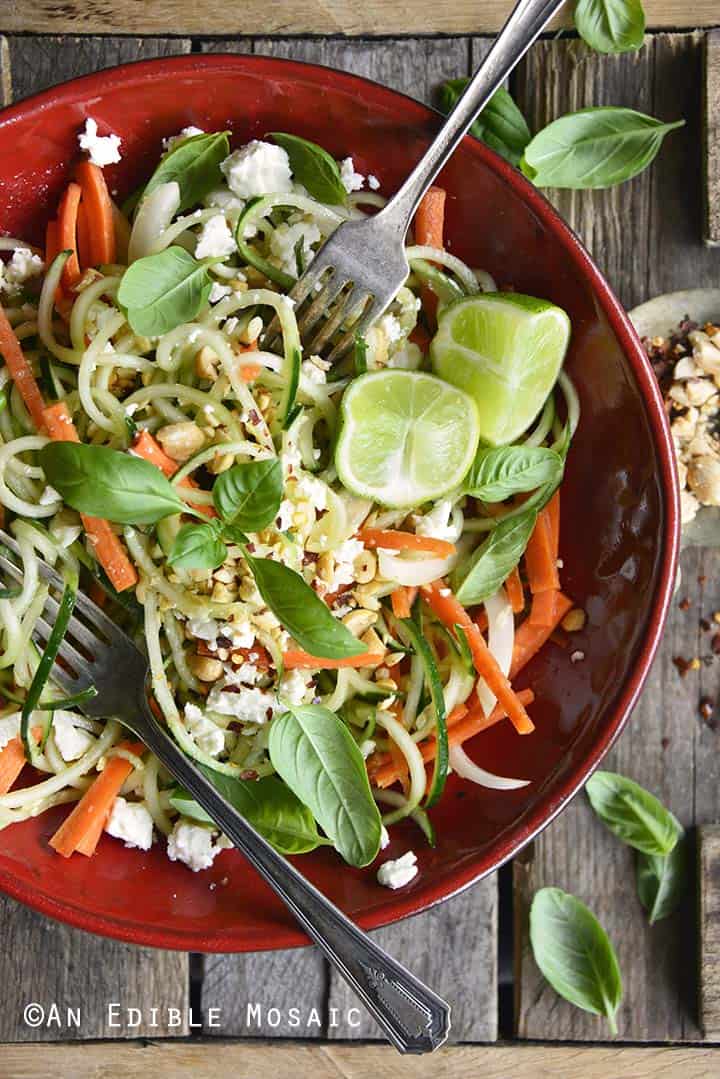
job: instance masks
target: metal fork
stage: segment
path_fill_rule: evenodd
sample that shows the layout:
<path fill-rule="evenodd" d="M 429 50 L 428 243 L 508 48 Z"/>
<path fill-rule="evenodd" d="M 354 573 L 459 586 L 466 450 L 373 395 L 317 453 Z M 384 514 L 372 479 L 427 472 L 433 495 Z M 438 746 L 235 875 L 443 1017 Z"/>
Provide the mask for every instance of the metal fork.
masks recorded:
<path fill-rule="evenodd" d="M 306 932 L 346 980 L 398 1050 L 405 1053 L 430 1053 L 446 1041 L 450 1028 L 450 1006 L 378 946 L 280 855 L 217 791 L 154 718 L 148 703 L 148 659 L 93 601 L 78 592 L 74 612 L 59 651 L 59 662 L 52 669 L 52 679 L 69 694 L 76 694 L 94 685 L 99 693 L 81 707 L 88 716 L 119 719 L 157 756 L 168 771 L 185 787 L 286 904 Z M 51 590 L 35 629 L 40 642 L 47 641 L 64 586 L 62 578 L 45 562 L 39 559 L 39 572 Z M 0 566 L 13 580 L 22 581 L 22 569 L 2 552 Z M 0 530 L 0 545 L 19 555 L 19 550 L 13 538 Z"/>
<path fill-rule="evenodd" d="M 519 0 L 489 52 L 433 142 L 400 189 L 381 211 L 372 217 L 342 223 L 322 247 L 289 294 L 295 306 L 304 347 L 310 353 L 319 353 L 339 334 L 328 357 L 331 362 L 342 357 L 352 346 L 357 335 L 362 335 L 387 308 L 410 273 L 404 247 L 405 236 L 419 202 L 478 114 L 514 68 L 565 0 Z M 268 329 L 265 346 L 273 349 L 277 341 L 278 325 L 275 319 Z"/>

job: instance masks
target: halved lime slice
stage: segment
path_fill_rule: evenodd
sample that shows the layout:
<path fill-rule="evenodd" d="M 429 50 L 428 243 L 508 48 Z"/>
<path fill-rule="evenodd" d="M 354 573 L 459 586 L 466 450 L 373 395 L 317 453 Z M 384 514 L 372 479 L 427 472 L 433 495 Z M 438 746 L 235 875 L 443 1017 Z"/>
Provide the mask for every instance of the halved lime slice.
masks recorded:
<path fill-rule="evenodd" d="M 385 370 L 362 375 L 353 381 L 343 396 L 341 407 L 341 428 L 335 451 L 335 462 L 340 480 L 352 492 L 391 507 L 411 507 L 438 498 L 460 484 L 473 462 L 479 439 L 478 419 L 476 405 L 467 394 L 430 374 L 404 370 Z"/>
<path fill-rule="evenodd" d="M 571 329 L 569 318 L 563 310 L 547 301 L 520 294 L 506 293 L 487 293 L 462 299 L 448 306 L 440 313 L 438 331 L 431 345 L 431 358 L 434 370 L 442 378 L 469 393 L 478 407 L 481 439 L 491 444 L 498 445 L 511 442 L 524 432 L 540 411 L 556 380 L 567 350 Z"/>

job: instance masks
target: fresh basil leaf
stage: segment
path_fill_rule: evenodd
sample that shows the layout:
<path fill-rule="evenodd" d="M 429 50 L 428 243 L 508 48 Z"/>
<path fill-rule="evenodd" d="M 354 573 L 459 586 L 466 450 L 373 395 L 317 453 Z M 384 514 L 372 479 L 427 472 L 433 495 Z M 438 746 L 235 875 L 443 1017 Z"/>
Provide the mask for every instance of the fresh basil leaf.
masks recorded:
<path fill-rule="evenodd" d="M 558 888 L 546 887 L 537 892 L 533 900 L 530 913 L 530 940 L 535 960 L 542 974 L 559 995 L 581 1009 L 607 1018 L 613 1034 L 617 1034 L 615 1015 L 623 996 L 621 975 L 615 951 L 605 931 L 592 913 L 580 900 Z"/>
<path fill-rule="evenodd" d="M 635 782 L 617 773 L 598 771 L 587 782 L 585 789 L 594 811 L 613 834 L 630 846 L 649 855 L 667 856 L 673 849 L 682 833 L 682 829 L 678 821 L 662 804 L 659 800 Z"/>
<path fill-rule="evenodd" d="M 117 295 L 119 303 L 126 309 L 130 326 L 136 333 L 150 337 L 159 336 L 186 322 L 192 321 L 207 302 L 212 285 L 207 266 L 197 260 L 180 246 L 171 246 L 161 252 L 138 259 L 130 265 L 123 275 Z"/>
<path fill-rule="evenodd" d="M 237 464 L 221 474 L 213 485 L 213 500 L 215 508 L 220 516 L 226 523 L 235 525 L 244 531 L 257 532 L 268 526 L 276 517 L 282 500 L 283 482 L 281 465 L 278 457 Z"/>
<path fill-rule="evenodd" d="M 256 780 L 245 780 L 225 775 L 203 765 L 195 764 L 226 800 L 282 854 L 301 854 L 309 852 L 324 843 L 312 815 L 282 780 L 275 776 L 269 776 Z M 186 790 L 176 788 L 170 798 L 170 804 L 186 817 L 204 823 L 214 823 L 210 817 Z"/>
<path fill-rule="evenodd" d="M 141 458 L 105 447 L 67 442 L 50 442 L 40 450 L 39 459 L 49 485 L 57 490 L 66 504 L 81 513 L 104 518 L 115 523 L 136 525 L 153 524 L 172 514 L 188 512 L 187 507 L 168 480 L 158 468 Z"/>
<path fill-rule="evenodd" d="M 677 909 L 686 890 L 689 870 L 688 840 L 683 832 L 670 854 L 665 857 L 638 852 L 636 862 L 636 879 L 638 895 L 643 906 L 648 913 L 650 925 L 667 917 Z"/>
<path fill-rule="evenodd" d="M 432 649 L 423 636 L 422 627 L 412 617 L 400 619 L 400 623 L 423 667 L 426 683 L 429 690 L 435 713 L 435 732 L 436 750 L 434 768 L 425 806 L 429 808 L 439 800 L 443 792 L 449 770 L 449 749 L 445 702 L 442 681 L 439 674 Z"/>
<path fill-rule="evenodd" d="M 302 649 L 314 656 L 326 658 L 341 658 L 360 654 L 367 649 L 339 620 L 335 619 L 326 605 L 300 575 L 283 564 L 269 559 L 253 558 L 246 554 L 246 559 L 254 576 L 259 591 L 264 601 Z"/>
<path fill-rule="evenodd" d="M 536 511 L 531 509 L 502 521 L 473 553 L 470 558 L 453 572 L 452 585 L 458 599 L 466 607 L 482 602 L 497 591 L 520 560 L 526 548 L 534 527 L 537 515 Z"/>
<path fill-rule="evenodd" d="M 302 803 L 306 805 L 346 862 L 361 868 L 373 861 L 379 850 L 381 831 L 380 813 L 372 795 L 364 760 L 356 743 L 345 724 L 332 712 L 321 706 L 307 705 L 295 707 L 274 721 L 270 727 L 268 748 L 271 761 L 277 772 Z"/>
<path fill-rule="evenodd" d="M 518 165 L 524 151 L 532 136 L 524 117 L 508 91 L 501 87 L 495 93 L 470 128 L 470 132 L 513 165 Z M 440 88 L 440 109 L 447 114 L 452 110 L 468 84 L 469 78 L 457 78 L 445 82 Z"/>
<path fill-rule="evenodd" d="M 229 131 L 194 135 L 179 142 L 163 157 L 148 183 L 143 194 L 147 195 L 158 186 L 170 182 L 177 182 L 180 190 L 180 210 L 187 209 L 199 203 L 222 179 L 220 165 L 230 155 Z"/>
<path fill-rule="evenodd" d="M 531 491 L 545 484 L 553 484 L 556 488 L 563 476 L 563 460 L 555 451 L 542 447 L 508 446 L 495 448 L 480 448 L 465 483 L 467 493 L 481 501 L 490 502 L 502 501 L 517 493 Z"/>
<path fill-rule="evenodd" d="M 210 523 L 189 523 L 180 527 L 166 562 L 176 567 L 187 569 L 215 569 L 222 565 L 227 556 L 227 548 L 217 531 Z"/>
<path fill-rule="evenodd" d="M 574 15 L 575 26 L 579 34 L 592 48 L 602 53 L 619 53 L 641 49 L 643 44 L 645 29 L 645 15 L 641 0 L 577 0 Z"/>
<path fill-rule="evenodd" d="M 303 185 L 311 196 L 323 203 L 334 205 L 345 204 L 347 197 L 347 193 L 341 179 L 339 167 L 333 157 L 319 145 L 299 137 L 285 133 L 273 132 L 271 138 L 288 153 L 290 165 L 295 181 Z"/>
<path fill-rule="evenodd" d="M 684 125 L 684 120 L 666 123 L 631 109 L 611 106 L 584 109 L 566 115 L 551 123 L 537 134 L 527 146 L 520 167 L 536 186 L 575 189 L 597 189 L 606 188 L 630 179 L 645 169 L 655 158 L 666 135 L 671 131 Z"/>

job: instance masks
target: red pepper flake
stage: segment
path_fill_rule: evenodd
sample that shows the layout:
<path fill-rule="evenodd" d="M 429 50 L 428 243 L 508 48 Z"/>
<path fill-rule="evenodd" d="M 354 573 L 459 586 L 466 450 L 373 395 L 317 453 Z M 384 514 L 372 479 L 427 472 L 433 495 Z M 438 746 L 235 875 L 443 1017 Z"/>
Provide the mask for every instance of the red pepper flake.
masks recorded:
<path fill-rule="evenodd" d="M 711 648 L 713 653 L 720 656 L 720 632 L 716 632 L 711 639 Z"/>
<path fill-rule="evenodd" d="M 679 673 L 681 677 L 685 677 L 690 669 L 690 662 L 683 657 L 679 656 L 675 656 L 672 661 Z"/>
<path fill-rule="evenodd" d="M 678 604 L 679 609 L 685 611 L 689 609 L 691 605 L 689 598 L 685 596 Z"/>
<path fill-rule="evenodd" d="M 713 720 L 713 717 L 715 709 L 715 704 L 711 697 L 703 696 L 699 702 L 699 712 L 704 721 L 713 729 L 715 729 L 716 724 Z"/>
<path fill-rule="evenodd" d="M 700 618 L 699 623 L 700 628 L 703 632 L 707 632 L 711 629 L 711 624 L 706 618 Z"/>
<path fill-rule="evenodd" d="M 661 740 L 661 747 L 663 751 L 667 750 L 670 744 L 670 739 L 664 736 Z"/>

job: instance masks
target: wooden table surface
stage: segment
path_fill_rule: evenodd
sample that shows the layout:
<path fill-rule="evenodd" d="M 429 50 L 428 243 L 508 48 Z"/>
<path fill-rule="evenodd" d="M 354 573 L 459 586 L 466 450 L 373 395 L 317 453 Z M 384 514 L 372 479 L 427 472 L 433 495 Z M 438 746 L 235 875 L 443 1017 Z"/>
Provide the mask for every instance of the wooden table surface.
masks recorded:
<path fill-rule="evenodd" d="M 280 1074 L 356 1077 L 399 1074 L 399 1059 L 389 1050 L 367 1046 L 381 1035 L 364 1013 L 357 1026 L 349 993 L 313 950 L 207 957 L 139 949 L 96 938 L 47 920 L 0 896 L 0 1044 L 0 1076 L 66 1075 L 216 1074 L 219 1064 L 248 1075 L 272 1066 Z M 497 1046 L 443 1050 L 439 1059 L 412 1064 L 416 1075 L 484 1073 L 490 1076 L 681 1074 L 686 1077 L 717 1074 L 720 1062 L 708 1048 L 608 1048 L 608 1026 L 561 1001 L 541 979 L 529 953 L 526 912 L 536 888 L 552 883 L 578 895 L 596 911 L 617 947 L 626 991 L 618 1021 L 621 1043 L 702 1043 L 697 1006 L 697 941 L 693 881 L 683 910 L 651 929 L 636 899 L 631 854 L 598 823 L 581 795 L 512 866 L 425 914 L 376 933 L 377 938 L 453 1003 L 453 1041 Z M 701 107 L 706 31 L 652 32 L 640 53 L 601 58 L 568 36 L 540 41 L 512 80 L 512 90 L 534 129 L 564 111 L 590 105 L 618 103 L 670 120 L 685 116 L 688 125 L 668 139 L 655 166 L 631 183 L 607 192 L 548 193 L 561 212 L 577 230 L 628 307 L 658 292 L 720 282 L 720 250 L 703 245 L 703 170 Z M 0 39 L 0 92 L 6 103 L 67 78 L 128 60 L 196 51 L 252 52 L 315 61 L 362 74 L 431 103 L 442 79 L 469 73 L 489 44 L 488 36 L 369 38 L 169 37 L 189 25 L 198 32 L 200 7 L 217 30 L 214 5 L 183 5 L 185 21 L 169 22 L 175 4 L 139 5 L 152 11 L 138 32 L 163 26 L 163 36 L 39 36 L 10 33 Z M 720 555 L 691 549 L 682 556 L 683 584 L 670 619 L 649 683 L 626 731 L 605 763 L 655 791 L 690 830 L 720 820 L 720 732 L 699 717 L 698 699 L 720 694 L 720 659 L 712 658 L 681 679 L 672 658 L 713 656 L 699 621 L 720 609 Z M 0 29 L 35 31 L 46 12 L 45 29 L 129 30 L 117 13 L 122 5 L 88 4 L 88 22 L 79 25 L 79 5 L 48 2 L 16 4 L 0 17 Z M 647 9 L 677 24 L 720 22 L 720 2 L 649 4 Z M 292 1027 L 286 1009 L 297 1005 L 318 1015 L 318 1025 Z M 106 1005 L 145 1009 L 136 1026 L 123 1017 L 114 1026 Z M 41 1048 L 36 1043 L 89 1042 L 114 1038 L 112 1046 Z M 45 1018 L 39 1027 L 29 1024 L 23 1010 L 33 1001 L 43 1006 Z M 487 31 L 506 3 L 488 3 Z M 199 1050 L 197 1038 L 216 1039 L 213 1057 Z M 67 1007 L 81 1009 L 79 1027 L 67 1022 Z M 209 1008 L 220 1008 L 221 1024 L 211 1029 Z M 164 1039 L 143 1049 L 131 1039 Z M 366 1043 L 356 1053 L 338 1041 Z M 572 1047 L 571 1042 L 595 1043 L 594 1048 Z M 159 1008 L 156 1024 L 146 1008 Z M 125 4 L 126 17 L 139 6 Z M 59 1024 L 50 1006 L 60 1006 Z"/>

